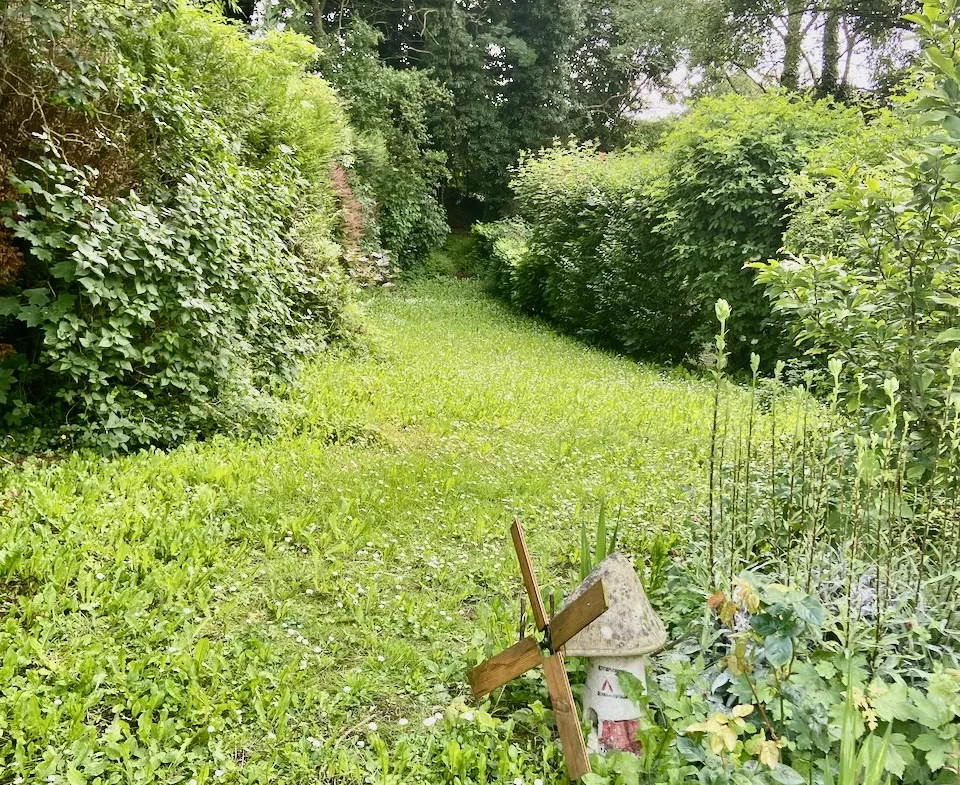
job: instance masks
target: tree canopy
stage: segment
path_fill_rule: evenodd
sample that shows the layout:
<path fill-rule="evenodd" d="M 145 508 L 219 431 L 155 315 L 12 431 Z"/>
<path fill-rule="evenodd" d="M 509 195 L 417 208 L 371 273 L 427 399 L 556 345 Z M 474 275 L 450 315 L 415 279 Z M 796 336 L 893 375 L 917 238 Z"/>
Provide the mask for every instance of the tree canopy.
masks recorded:
<path fill-rule="evenodd" d="M 401 89 L 402 82 L 383 70 L 340 68 L 335 62 L 345 49 L 362 50 L 384 69 L 405 73 L 421 87 L 423 124 L 415 147 L 436 152 L 428 190 L 442 191 L 449 214 L 469 219 L 501 213 L 509 201 L 508 179 L 519 150 L 542 148 L 556 138 L 596 139 L 606 149 L 623 142 L 653 90 L 668 93 L 767 90 L 775 87 L 849 99 L 855 79 L 868 69 L 889 76 L 902 62 L 903 0 L 862 0 L 837 6 L 823 0 L 684 0 L 664 4 L 651 0 L 523 0 L 347 0 L 334 4 L 321 0 L 250 0 L 244 10 L 257 30 L 288 26 L 310 35 L 321 49 L 338 55 L 323 61 L 329 78 L 348 96 Z M 384 134 L 383 100 L 376 107 L 356 105 L 351 121 L 363 131 Z M 374 87 L 360 84 L 371 77 L 380 83 Z M 679 89 L 675 83 L 677 74 L 685 77 Z M 451 101 L 436 100 L 444 92 Z"/>

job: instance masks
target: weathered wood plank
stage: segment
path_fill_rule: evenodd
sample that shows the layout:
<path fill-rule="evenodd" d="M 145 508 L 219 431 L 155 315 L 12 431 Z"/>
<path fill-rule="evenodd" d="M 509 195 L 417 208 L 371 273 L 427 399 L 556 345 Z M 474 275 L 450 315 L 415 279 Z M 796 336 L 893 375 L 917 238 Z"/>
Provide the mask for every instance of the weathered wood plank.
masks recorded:
<path fill-rule="evenodd" d="M 500 687 L 529 670 L 541 664 L 542 656 L 538 643 L 532 637 L 528 637 L 468 671 L 467 675 L 473 697 L 478 699 Z"/>
<path fill-rule="evenodd" d="M 567 676 L 562 655 L 556 653 L 542 661 L 552 708 L 555 716 L 565 761 L 570 779 L 577 780 L 591 771 L 590 765 L 581 730 L 580 722 Z"/>
<path fill-rule="evenodd" d="M 537 629 L 542 631 L 547 623 L 547 617 L 544 605 L 536 579 L 533 563 L 526 545 L 523 531 L 518 520 L 514 522 L 510 529 L 524 583 L 530 602 L 532 611 Z"/>
<path fill-rule="evenodd" d="M 602 581 L 598 581 L 591 586 L 578 598 L 567 607 L 563 609 L 550 620 L 551 642 L 554 650 L 559 651 L 562 646 L 578 632 L 596 619 L 606 611 L 608 607 L 606 591 Z"/>

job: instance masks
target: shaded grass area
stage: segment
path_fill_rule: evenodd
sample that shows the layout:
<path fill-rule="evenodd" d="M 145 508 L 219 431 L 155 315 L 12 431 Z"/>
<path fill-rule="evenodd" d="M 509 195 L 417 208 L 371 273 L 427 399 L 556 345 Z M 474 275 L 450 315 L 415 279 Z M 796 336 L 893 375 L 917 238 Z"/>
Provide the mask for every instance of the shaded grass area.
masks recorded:
<path fill-rule="evenodd" d="M 515 515 L 523 519 L 544 582 L 562 594 L 576 583 L 580 520 L 595 515 L 601 496 L 619 513 L 622 542 L 636 546 L 656 530 L 683 533 L 705 490 L 711 395 L 708 383 L 592 350 L 506 310 L 469 281 L 432 281 L 373 296 L 367 304 L 370 332 L 367 351 L 323 359 L 307 369 L 275 437 L 256 442 L 227 439 L 113 460 L 77 454 L 55 464 L 36 462 L 3 470 L 0 507 L 0 781 L 57 779 L 68 782 L 381 782 L 384 768 L 395 772 L 395 781 L 455 781 L 423 722 L 464 693 L 464 668 L 516 634 L 519 582 L 507 530 Z M 509 761 L 489 764 L 506 777 L 518 769 L 559 782 L 559 749 L 550 739 L 550 717 L 534 708 L 525 729 L 495 728 Z M 524 684 L 534 699 L 543 692 L 535 675 Z"/>

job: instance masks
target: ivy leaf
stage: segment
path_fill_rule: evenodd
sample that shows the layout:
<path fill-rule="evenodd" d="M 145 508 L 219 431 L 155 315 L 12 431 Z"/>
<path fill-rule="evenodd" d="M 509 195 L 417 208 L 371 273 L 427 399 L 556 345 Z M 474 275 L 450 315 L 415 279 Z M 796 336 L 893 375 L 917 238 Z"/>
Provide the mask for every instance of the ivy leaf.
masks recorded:
<path fill-rule="evenodd" d="M 35 288 L 31 289 L 23 290 L 22 294 L 25 295 L 30 305 L 34 307 L 42 307 L 48 305 L 50 302 L 50 297 L 48 291 L 42 288 Z"/>
<path fill-rule="evenodd" d="M 793 655 L 793 644 L 791 638 L 778 634 L 768 635 L 764 640 L 764 651 L 770 664 L 776 667 L 782 667 L 789 663 Z"/>
<path fill-rule="evenodd" d="M 68 282 L 73 281 L 76 273 L 76 264 L 71 261 L 61 261 L 51 266 L 50 271 L 52 276 Z"/>
<path fill-rule="evenodd" d="M 0 316 L 12 316 L 18 313 L 20 309 L 20 303 L 16 298 L 10 297 L 0 298 Z"/>

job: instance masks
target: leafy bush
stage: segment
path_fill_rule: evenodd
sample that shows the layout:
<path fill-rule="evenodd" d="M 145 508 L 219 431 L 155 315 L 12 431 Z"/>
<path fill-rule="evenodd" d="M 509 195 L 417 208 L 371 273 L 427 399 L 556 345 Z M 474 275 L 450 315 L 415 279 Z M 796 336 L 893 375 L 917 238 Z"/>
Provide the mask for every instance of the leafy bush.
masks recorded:
<path fill-rule="evenodd" d="M 828 176 L 830 171 L 855 169 L 879 174 L 895 165 L 895 154 L 916 144 L 920 131 L 919 126 L 910 115 L 900 111 L 882 110 L 859 133 L 832 138 L 811 151 L 804 169 L 792 177 L 788 191 L 790 207 L 788 224 L 783 237 L 783 249 L 789 253 L 817 255 L 830 252 L 855 240 L 855 229 L 838 203 L 835 177 Z"/>
<path fill-rule="evenodd" d="M 599 273 L 600 261 L 599 251 L 610 216 L 634 179 L 633 158 L 626 157 L 609 160 L 602 154 L 594 154 L 590 148 L 566 147 L 558 145 L 536 157 L 523 160 L 511 185 L 516 195 L 520 214 L 531 228 L 530 251 L 543 270 L 540 298 L 544 312 L 566 329 L 582 336 L 602 338 L 596 334 L 595 317 L 603 309 L 594 283 Z"/>
<path fill-rule="evenodd" d="M 728 97 L 703 100 L 692 113 L 674 122 L 657 150 L 646 154 L 630 151 L 607 155 L 587 147 L 557 146 L 522 160 L 513 181 L 519 215 L 530 227 L 529 251 L 536 263 L 515 265 L 518 270 L 542 266 L 542 275 L 522 297 L 529 310 L 541 311 L 571 333 L 633 353 L 676 359 L 698 355 L 711 338 L 713 302 L 720 296 L 734 303 L 732 364 L 746 368 L 751 349 L 758 348 L 771 363 L 783 344 L 763 295 L 753 287 L 754 271 L 743 269 L 746 263 L 768 258 L 780 249 L 790 209 L 789 179 L 802 168 L 811 149 L 824 140 L 862 130 L 862 120 L 851 110 L 778 96 L 756 98 Z"/>
<path fill-rule="evenodd" d="M 522 162 L 512 183 L 522 219 L 477 229 L 489 238 L 485 246 L 495 287 L 527 311 L 546 315 L 567 331 L 599 344 L 660 357 L 682 358 L 688 349 L 687 311 L 676 286 L 668 283 L 661 242 L 656 233 L 657 221 L 651 190 L 663 174 L 655 158 L 630 153 L 612 154 L 595 153 L 591 147 L 556 146 Z"/>
<path fill-rule="evenodd" d="M 856 167 L 832 170 L 834 195 L 832 207 L 849 226 L 833 243 L 813 244 L 822 255 L 793 254 L 779 260 L 758 264 L 759 280 L 789 324 L 796 341 L 813 357 L 832 358 L 842 383 L 841 394 L 851 408 L 860 411 L 871 431 L 880 430 L 895 394 L 899 400 L 904 438 L 910 443 L 917 465 L 910 470 L 918 475 L 934 469 L 951 439 L 958 397 L 960 366 L 960 267 L 957 263 L 957 232 L 960 225 L 960 77 L 956 74 L 960 60 L 955 47 L 958 31 L 951 4 L 929 7 L 916 19 L 926 46 L 925 88 L 913 99 L 912 110 L 929 135 L 920 146 L 902 152 L 886 166 L 863 175 Z"/>
<path fill-rule="evenodd" d="M 825 140 L 859 133 L 863 125 L 855 111 L 839 108 L 826 102 L 811 102 L 779 96 L 766 96 L 747 100 L 735 95 L 704 100 L 667 135 L 660 152 L 669 173 L 662 184 L 662 223 L 658 230 L 667 238 L 669 255 L 675 275 L 685 282 L 686 298 L 696 314 L 695 342 L 703 345 L 711 340 L 713 304 L 720 297 L 730 302 L 734 311 L 729 327 L 734 342 L 730 360 L 735 367 L 746 367 L 752 344 L 768 362 L 779 354 L 781 339 L 769 320 L 770 308 L 753 284 L 754 272 L 743 268 L 746 263 L 768 259 L 780 250 L 788 212 L 787 190 L 791 175 L 803 168 L 809 150 Z"/>
<path fill-rule="evenodd" d="M 472 231 L 479 241 L 479 254 L 486 260 L 482 270 L 494 292 L 508 298 L 521 309 L 532 314 L 539 313 L 542 308 L 542 297 L 545 268 L 538 256 L 532 253 L 529 246 L 530 227 L 520 219 L 507 219 L 493 223 L 485 224 L 481 223 L 475 224 Z"/>
<path fill-rule="evenodd" d="M 448 277 L 452 276 L 461 277 L 476 276 L 481 272 L 478 268 L 479 262 L 477 251 L 478 236 L 472 233 L 452 232 L 447 237 L 442 246 L 431 253 L 427 259 L 408 271 L 407 279 Z"/>
<path fill-rule="evenodd" d="M 366 199 L 368 207 L 365 243 L 375 249 L 380 246 L 387 250 L 402 268 L 411 269 L 424 262 L 432 251 L 441 245 L 449 230 L 439 196 L 440 188 L 448 176 L 444 154 L 431 149 L 428 123 L 431 115 L 451 102 L 452 97 L 425 72 L 414 68 L 400 70 L 384 65 L 378 58 L 377 47 L 382 35 L 361 20 L 355 20 L 339 39 L 332 36 L 321 42 L 320 69 L 341 93 L 352 124 L 356 131 L 352 172 L 355 189 Z"/>
<path fill-rule="evenodd" d="M 276 33 L 255 44 L 214 13 L 184 6 L 158 12 L 143 4 L 124 8 L 92 1 L 68 6 L 13 3 L 2 12 L 5 67 L 33 91 L 35 104 L 55 108 L 46 124 L 15 101 L 4 102 L 0 122 L 6 128 L 23 126 L 3 143 L 11 198 L 1 208 L 9 244 L 24 262 L 0 284 L 0 342 L 9 346 L 0 360 L 0 400 L 6 425 L 24 426 L 45 416 L 66 438 L 112 450 L 179 441 L 220 426 L 254 425 L 270 414 L 269 388 L 291 377 L 295 361 L 349 326 L 344 318 L 347 290 L 332 241 L 338 209 L 329 186 L 329 166 L 346 142 L 344 121 L 331 89 L 318 77 L 304 72 L 317 53 L 304 38 Z M 52 48 L 48 59 L 29 59 L 39 41 Z"/>

